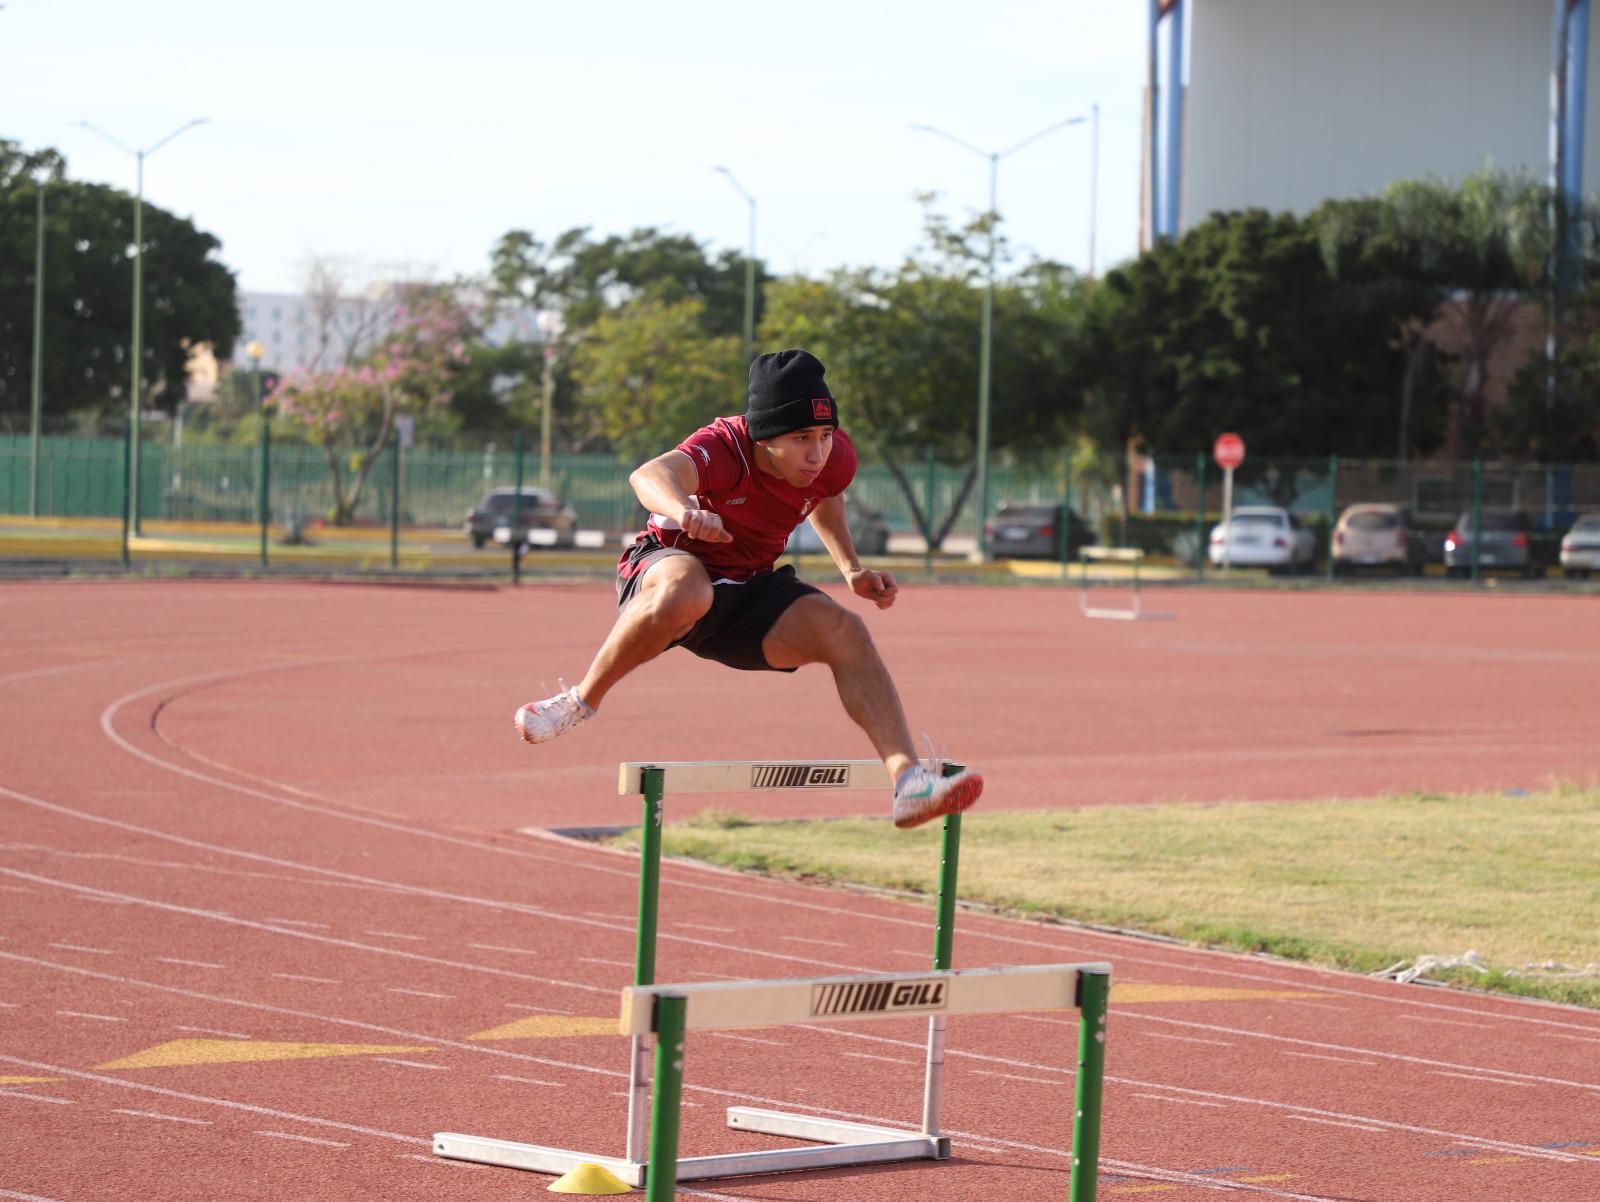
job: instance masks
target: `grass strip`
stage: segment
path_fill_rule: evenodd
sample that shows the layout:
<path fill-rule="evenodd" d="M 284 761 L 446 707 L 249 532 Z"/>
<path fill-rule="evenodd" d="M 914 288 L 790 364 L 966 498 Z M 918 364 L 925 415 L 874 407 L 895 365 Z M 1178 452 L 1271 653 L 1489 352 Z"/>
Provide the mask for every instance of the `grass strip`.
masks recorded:
<path fill-rule="evenodd" d="M 1114 806 L 1048 811 L 973 811 L 963 824 L 961 901 L 1020 915 L 1148 932 L 1193 943 L 1369 973 L 1425 955 L 1479 954 L 1488 971 L 1459 969 L 1428 975 L 1456 984 L 1600 1008 L 1600 788 L 1557 785 L 1533 794 L 1410 795 L 1351 801 Z M 939 824 L 903 833 L 883 819 L 769 821 L 724 812 L 665 827 L 663 854 L 771 876 L 890 889 L 931 896 L 936 888 Z"/>

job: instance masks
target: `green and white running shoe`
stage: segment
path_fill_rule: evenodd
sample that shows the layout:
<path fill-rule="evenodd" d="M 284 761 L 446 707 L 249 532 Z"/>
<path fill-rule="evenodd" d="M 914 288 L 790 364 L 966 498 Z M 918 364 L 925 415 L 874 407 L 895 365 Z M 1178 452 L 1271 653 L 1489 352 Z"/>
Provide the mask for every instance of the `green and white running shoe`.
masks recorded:
<path fill-rule="evenodd" d="M 896 783 L 894 792 L 893 817 L 895 826 L 902 829 L 912 828 L 944 815 L 965 811 L 980 798 L 983 788 L 983 778 L 976 770 L 966 769 L 951 776 L 941 776 L 920 763 L 905 771 Z"/>

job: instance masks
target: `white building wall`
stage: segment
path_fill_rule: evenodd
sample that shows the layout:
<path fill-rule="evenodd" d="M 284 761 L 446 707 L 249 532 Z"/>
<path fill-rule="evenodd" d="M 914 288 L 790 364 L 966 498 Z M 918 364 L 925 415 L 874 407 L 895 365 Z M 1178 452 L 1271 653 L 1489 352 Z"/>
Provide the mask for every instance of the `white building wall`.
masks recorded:
<path fill-rule="evenodd" d="M 1553 0 L 1192 0 L 1181 228 L 1192 228 L 1213 211 L 1256 207 L 1305 213 L 1328 199 L 1379 193 L 1394 180 L 1431 175 L 1457 180 L 1490 159 L 1499 167 L 1528 166 L 1542 179 L 1549 175 Z M 1591 18 L 1588 112 L 1585 139 L 1585 192 L 1600 179 L 1600 121 L 1597 117 L 1600 20 Z"/>

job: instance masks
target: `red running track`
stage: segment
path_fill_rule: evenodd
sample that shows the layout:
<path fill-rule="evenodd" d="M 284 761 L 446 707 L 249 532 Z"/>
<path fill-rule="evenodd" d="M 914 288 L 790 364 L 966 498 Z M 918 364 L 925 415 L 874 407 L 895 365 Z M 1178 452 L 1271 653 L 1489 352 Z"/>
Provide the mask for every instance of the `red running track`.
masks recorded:
<path fill-rule="evenodd" d="M 561 673 L 575 679 L 610 618 L 604 586 L 440 590 L 296 583 L 83 583 L 0 586 L 0 618 L 14 635 L 0 657 L 0 1198 L 119 1202 L 129 1199 L 478 1199 L 543 1195 L 544 1177 L 435 1159 L 429 1136 L 445 1129 L 621 1154 L 625 1044 L 601 1031 L 631 973 L 635 869 L 623 856 L 518 834 L 518 828 L 636 822 L 636 803 L 613 793 L 619 759 L 869 754 L 816 668 L 782 680 L 735 675 L 675 652 L 617 691 L 600 719 L 549 748 L 527 749 L 510 734 L 510 712 Z M 1592 779 L 1600 762 L 1583 697 L 1598 660 L 1594 606 L 1583 598 L 1191 592 L 1149 593 L 1171 620 L 1121 624 L 1080 620 L 1070 592 L 911 587 L 892 612 L 867 614 L 919 728 L 987 772 L 985 808 L 1537 786 L 1551 776 Z M 1600 1014 L 1421 988 L 1063 928 L 963 914 L 955 940 L 958 966 L 1109 959 L 1115 964 L 1101 1197 L 1253 1197 L 1408 1202 L 1515 1199 L 1586 1202 L 1600 1195 Z M 945 1118 L 957 1151 L 952 1162 L 745 1179 L 681 1190 L 684 1197 L 880 1200 L 1065 1197 L 1074 1050 L 1070 1016 L 994 1016 L 954 1021 Z M 660 980 L 913 969 L 928 962 L 932 929 L 927 908 L 670 864 L 664 871 Z M 689 1155 L 762 1146 L 722 1127 L 721 1107 L 738 1100 L 912 1125 L 919 1115 L 921 1024 L 913 1021 L 691 1037 L 684 1150 Z M 884 797 L 778 795 L 743 808 L 771 814 L 883 812 Z M 982 809 L 967 822 L 968 844 L 982 840 Z"/>

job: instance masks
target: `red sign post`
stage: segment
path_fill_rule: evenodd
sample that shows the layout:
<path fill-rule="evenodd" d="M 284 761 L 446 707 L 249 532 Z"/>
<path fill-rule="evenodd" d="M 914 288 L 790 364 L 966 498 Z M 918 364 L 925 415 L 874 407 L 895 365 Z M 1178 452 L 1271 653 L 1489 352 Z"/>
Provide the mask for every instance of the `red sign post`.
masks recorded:
<path fill-rule="evenodd" d="M 1231 526 L 1233 483 L 1233 471 L 1244 462 L 1246 450 L 1244 440 L 1234 433 L 1224 433 L 1215 440 L 1213 451 L 1215 461 L 1224 471 L 1223 520 L 1223 564 L 1225 572 L 1231 569 Z"/>

